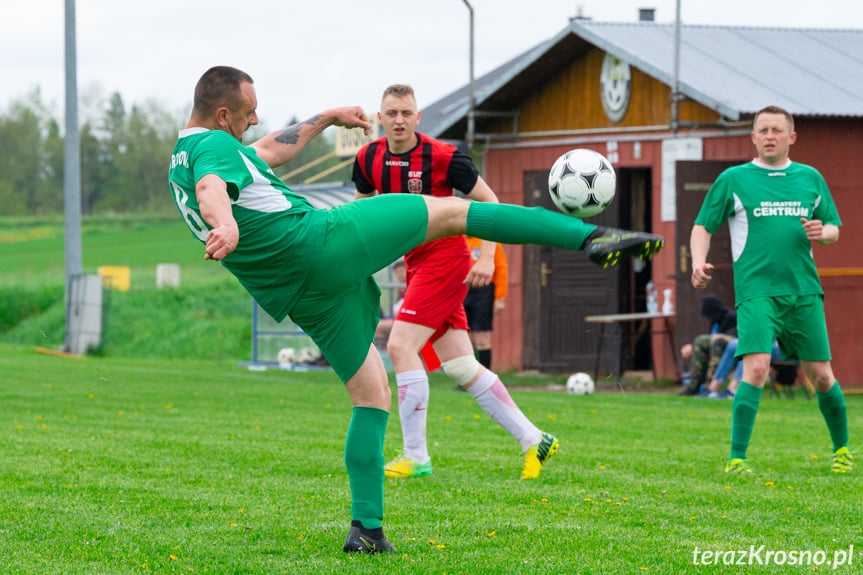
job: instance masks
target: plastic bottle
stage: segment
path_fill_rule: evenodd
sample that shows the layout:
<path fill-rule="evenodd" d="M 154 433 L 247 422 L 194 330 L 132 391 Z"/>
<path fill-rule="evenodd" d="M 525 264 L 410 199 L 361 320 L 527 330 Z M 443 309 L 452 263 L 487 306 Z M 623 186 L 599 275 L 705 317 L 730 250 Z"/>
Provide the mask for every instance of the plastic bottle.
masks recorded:
<path fill-rule="evenodd" d="M 657 313 L 658 311 L 657 292 L 654 284 L 651 280 L 646 284 L 645 291 L 646 289 L 647 313 Z"/>
<path fill-rule="evenodd" d="M 662 313 L 665 315 L 673 315 L 674 311 L 673 305 L 671 300 L 672 294 L 672 289 L 668 288 L 669 289 L 664 289 L 663 294 L 664 301 L 662 307 Z"/>

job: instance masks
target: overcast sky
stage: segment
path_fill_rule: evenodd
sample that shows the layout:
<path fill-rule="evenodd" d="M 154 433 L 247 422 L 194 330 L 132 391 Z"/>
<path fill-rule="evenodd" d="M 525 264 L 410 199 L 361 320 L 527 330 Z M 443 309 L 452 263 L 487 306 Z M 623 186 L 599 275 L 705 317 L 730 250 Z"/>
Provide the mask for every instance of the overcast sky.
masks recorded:
<path fill-rule="evenodd" d="M 359 104 L 369 112 L 377 112 L 382 90 L 391 83 L 410 83 L 417 92 L 420 108 L 468 83 L 469 75 L 469 12 L 463 0 L 180 0 L 76 0 L 79 96 L 92 98 L 120 92 L 127 106 L 153 99 L 183 119 L 190 108 L 194 83 L 211 65 L 224 64 L 240 67 L 255 78 L 261 122 L 273 130 L 295 117 L 301 120 L 328 107 Z M 671 23 L 675 18 L 676 0 L 469 0 L 474 9 L 475 76 L 479 76 L 560 32 L 578 12 L 598 22 L 636 22 L 639 8 L 655 7 L 657 23 Z M 64 108 L 64 0 L 4 0 L 0 46 L 0 112 L 38 87 L 59 118 Z M 681 19 L 685 24 L 781 27 L 863 28 L 863 0 L 681 0 Z"/>

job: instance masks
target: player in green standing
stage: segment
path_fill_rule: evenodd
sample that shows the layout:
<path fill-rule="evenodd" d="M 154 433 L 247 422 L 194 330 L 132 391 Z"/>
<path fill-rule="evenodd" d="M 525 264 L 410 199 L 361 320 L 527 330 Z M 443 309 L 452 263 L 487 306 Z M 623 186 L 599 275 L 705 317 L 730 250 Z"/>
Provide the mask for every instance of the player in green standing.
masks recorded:
<path fill-rule="evenodd" d="M 191 118 L 178 137 L 169 168 L 169 183 L 175 204 L 193 235 L 205 245 L 205 259 L 219 260 L 242 284 L 262 308 L 278 322 L 289 315 L 313 339 L 345 385 L 354 406 L 345 444 L 345 461 L 350 483 L 352 521 L 343 551 L 372 553 L 395 550 L 383 533 L 384 438 L 391 402 L 387 373 L 373 340 L 379 317 L 381 291 L 372 276 L 421 243 L 448 236 L 468 234 L 500 243 L 531 243 L 585 251 L 591 260 L 605 268 L 626 257 L 650 257 L 664 245 L 661 236 L 594 227 L 577 219 L 542 209 L 409 194 L 388 194 L 319 211 L 285 185 L 270 169 L 290 161 L 305 145 L 330 125 L 371 128 L 360 107 L 330 109 L 305 121 L 270 134 L 247 146 L 241 140 L 247 128 L 258 123 L 256 94 L 251 76 L 235 68 L 219 65 L 206 71 L 196 85 Z"/>
<path fill-rule="evenodd" d="M 737 473 L 750 471 L 746 456 L 763 388 L 769 374 L 773 339 L 778 339 L 784 358 L 799 358 L 803 371 L 814 385 L 819 404 L 833 443 L 832 472 L 849 473 L 854 465 L 848 446 L 849 436 L 844 396 L 831 368 L 831 357 L 823 304 L 823 292 L 812 254 L 812 242 L 828 245 L 838 241 L 841 222 L 825 180 L 813 167 L 790 161 L 789 152 L 797 137 L 792 116 L 782 108 L 770 105 L 755 114 L 751 136 L 758 155 L 752 162 L 725 170 L 709 190 L 691 232 L 692 271 L 691 282 L 695 288 L 704 288 L 710 283 L 713 266 L 707 260 L 712 236 L 724 222 L 729 220 L 739 336 L 736 355 L 743 358 L 743 377 L 732 404 L 731 449 L 725 472 Z"/>

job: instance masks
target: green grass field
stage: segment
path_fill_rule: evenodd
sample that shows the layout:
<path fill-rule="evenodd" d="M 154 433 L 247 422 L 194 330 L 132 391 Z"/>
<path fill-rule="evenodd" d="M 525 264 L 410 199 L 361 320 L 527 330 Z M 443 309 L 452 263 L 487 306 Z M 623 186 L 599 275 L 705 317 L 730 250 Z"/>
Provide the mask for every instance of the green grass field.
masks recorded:
<path fill-rule="evenodd" d="M 863 572 L 863 536 L 860 474 L 832 476 L 827 431 L 814 401 L 764 398 L 749 455 L 756 472 L 744 478 L 727 477 L 722 470 L 728 449 L 730 402 L 680 398 L 672 394 L 599 393 L 582 398 L 541 390 L 565 376 L 506 376 L 515 399 L 532 420 L 561 439 L 560 452 L 536 481 L 520 481 L 521 457 L 517 443 L 487 417 L 468 394 L 454 392 L 448 379 L 433 373 L 428 436 L 436 472 L 431 478 L 386 482 L 386 532 L 400 553 L 388 556 L 346 556 L 341 550 L 350 519 L 348 481 L 342 456 L 351 403 L 341 383 L 329 372 L 246 371 L 237 362 L 249 359 L 251 299 L 218 264 L 202 261 L 202 249 L 174 217 L 84 218 L 83 272 L 94 273 L 99 265 L 129 265 L 133 285 L 128 293 L 111 291 L 104 345 L 94 357 L 68 358 L 36 353 L 36 346 L 58 349 L 64 336 L 62 219 L 0 219 L 0 488 L 0 574 L 97 575 L 151 573 L 272 574 L 362 573 L 507 574 L 758 573 Z M 848 398 L 852 451 L 863 453 L 863 398 Z M 155 264 L 181 263 L 181 289 L 155 289 Z M 398 416 L 392 415 L 386 439 L 386 458 L 397 457 L 401 443 Z M 758 551 L 746 566 L 722 565 L 732 553 L 751 549 Z M 810 564 L 789 565 L 789 554 L 810 558 Z M 785 565 L 765 558 L 767 553 L 783 554 Z"/>
<path fill-rule="evenodd" d="M 195 241 L 177 217 L 164 216 L 120 217 L 108 218 L 86 218 L 82 224 L 82 268 L 84 273 L 95 273 L 99 266 L 130 266 L 132 273 L 132 289 L 155 288 L 155 266 L 159 263 L 182 263 L 184 279 L 198 286 L 225 280 L 225 273 L 217 263 L 203 261 L 203 247 Z M 63 285 L 64 273 L 64 232 L 62 220 L 0 219 L 0 260 L 3 264 L 0 274 L 0 286 L 9 285 L 25 286 L 38 284 Z"/>
<path fill-rule="evenodd" d="M 533 421 L 560 437 L 562 448 L 537 481 L 519 481 L 521 459 L 517 443 L 485 416 L 468 394 L 454 392 L 447 379 L 433 375 L 428 434 L 436 472 L 431 478 L 386 482 L 385 529 L 400 553 L 387 556 L 346 556 L 341 550 L 350 517 L 343 447 L 351 405 L 346 392 L 331 372 L 249 372 L 233 362 L 54 357 L 24 347 L 1 346 L 0 351 L 0 552 L 4 573 L 73 574 L 184 573 L 254 574 L 299 573 L 560 573 L 810 573 L 816 565 L 704 565 L 704 551 L 727 553 L 765 546 L 755 559 L 764 561 L 767 551 L 822 560 L 817 572 L 860 573 L 863 543 L 860 475 L 831 475 L 828 435 L 814 401 L 765 398 L 759 414 L 749 458 L 756 471 L 743 479 L 724 475 L 731 403 L 656 394 L 599 393 L 583 398 L 545 391 L 514 391 L 512 395 Z M 861 397 L 848 397 L 853 449 L 860 454 Z M 400 446 L 399 418 L 392 417 L 384 446 L 387 458 L 397 456 Z M 855 545 L 852 565 L 827 566 Z"/>

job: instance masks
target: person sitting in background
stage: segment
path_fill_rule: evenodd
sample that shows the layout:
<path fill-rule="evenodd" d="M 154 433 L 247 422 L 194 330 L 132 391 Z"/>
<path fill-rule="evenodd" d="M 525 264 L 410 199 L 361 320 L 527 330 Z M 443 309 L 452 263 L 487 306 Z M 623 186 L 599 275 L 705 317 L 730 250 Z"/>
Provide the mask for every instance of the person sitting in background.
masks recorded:
<path fill-rule="evenodd" d="M 708 387 L 709 393 L 707 397 L 713 399 L 733 399 L 742 376 L 743 370 L 743 363 L 738 361 L 736 357 L 736 352 L 738 340 L 735 338 L 727 343 L 725 349 Z M 796 376 L 796 366 L 792 370 L 784 369 L 789 366 L 781 366 L 776 369 L 776 382 L 785 385 L 792 385 Z M 771 355 L 771 361 L 783 361 L 778 343 L 775 339 Z M 720 389 L 733 370 L 734 374 L 725 390 Z"/>
<path fill-rule="evenodd" d="M 708 388 L 709 393 L 707 397 L 714 399 L 733 399 L 742 374 L 742 363 L 738 362 L 735 355 L 738 340 L 735 338 L 727 343 L 725 349 L 715 370 Z M 722 387 L 733 371 L 733 376 L 729 382 L 727 387 L 722 391 Z"/>
<path fill-rule="evenodd" d="M 733 309 L 724 305 L 716 295 L 707 295 L 702 298 L 701 309 L 701 314 L 710 320 L 710 329 L 708 334 L 703 334 L 696 337 L 691 346 L 682 346 L 681 351 L 681 357 L 692 356 L 692 366 L 690 380 L 687 387 L 680 395 L 689 396 L 700 394 L 702 387 L 715 370 L 728 342 L 737 337 L 737 315 Z"/>

